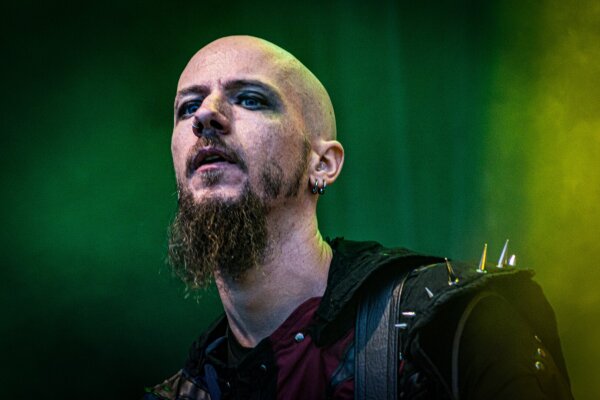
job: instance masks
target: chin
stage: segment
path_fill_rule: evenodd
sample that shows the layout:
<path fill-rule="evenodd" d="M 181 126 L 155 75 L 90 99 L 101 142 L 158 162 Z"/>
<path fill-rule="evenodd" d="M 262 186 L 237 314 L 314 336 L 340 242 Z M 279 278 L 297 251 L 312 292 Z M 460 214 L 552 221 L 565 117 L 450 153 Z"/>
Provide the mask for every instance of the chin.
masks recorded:
<path fill-rule="evenodd" d="M 233 202 L 241 198 L 242 192 L 239 188 L 225 187 L 218 185 L 210 187 L 205 187 L 197 189 L 192 189 L 193 198 L 196 204 L 202 204 L 211 201 Z"/>
<path fill-rule="evenodd" d="M 197 172 L 190 178 L 188 186 L 190 192 L 197 203 L 201 203 L 208 199 L 213 199 L 234 200 L 241 197 L 245 190 L 248 183 L 243 177 L 224 173 L 221 169 L 211 169 L 201 172 Z"/>

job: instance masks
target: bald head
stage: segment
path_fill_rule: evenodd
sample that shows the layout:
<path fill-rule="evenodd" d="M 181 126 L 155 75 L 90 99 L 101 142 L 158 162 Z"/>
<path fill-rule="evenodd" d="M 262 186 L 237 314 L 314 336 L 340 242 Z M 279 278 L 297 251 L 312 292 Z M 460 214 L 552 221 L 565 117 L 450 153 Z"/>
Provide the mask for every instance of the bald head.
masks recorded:
<path fill-rule="evenodd" d="M 299 112 L 304 123 L 304 130 L 308 140 L 319 139 L 330 140 L 336 138 L 336 128 L 335 117 L 332 104 L 327 91 L 313 73 L 291 54 L 283 49 L 265 40 L 249 36 L 230 36 L 215 40 L 198 51 L 192 58 L 181 75 L 178 86 L 178 91 L 185 87 L 196 75 L 200 71 L 212 70 L 225 75 L 233 65 L 237 73 L 249 78 L 259 74 L 269 79 L 271 84 L 290 94 L 289 112 Z M 223 79 L 229 78 L 223 75 Z"/>

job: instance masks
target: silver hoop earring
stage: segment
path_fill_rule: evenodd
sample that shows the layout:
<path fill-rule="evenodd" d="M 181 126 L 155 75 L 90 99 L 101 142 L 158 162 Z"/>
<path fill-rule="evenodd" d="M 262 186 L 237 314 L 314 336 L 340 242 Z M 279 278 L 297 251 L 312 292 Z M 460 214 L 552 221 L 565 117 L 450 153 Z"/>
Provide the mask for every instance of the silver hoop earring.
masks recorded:
<path fill-rule="evenodd" d="M 324 195 L 327 185 L 324 179 L 322 182 L 323 182 L 322 186 L 319 186 L 319 182 L 318 179 L 315 178 L 314 182 L 314 186 L 310 181 L 310 179 L 309 178 L 309 183 L 311 186 L 311 192 L 314 194 Z"/>
<path fill-rule="evenodd" d="M 326 182 L 323 179 L 323 186 L 318 189 L 319 196 L 320 195 L 324 195 L 325 191 L 325 190 L 327 186 Z"/>
<path fill-rule="evenodd" d="M 319 180 L 315 179 L 314 183 L 314 187 L 313 185 L 311 191 L 313 194 L 317 194 L 319 192 L 318 181 Z M 310 185 L 310 181 L 309 179 L 309 183 Z"/>

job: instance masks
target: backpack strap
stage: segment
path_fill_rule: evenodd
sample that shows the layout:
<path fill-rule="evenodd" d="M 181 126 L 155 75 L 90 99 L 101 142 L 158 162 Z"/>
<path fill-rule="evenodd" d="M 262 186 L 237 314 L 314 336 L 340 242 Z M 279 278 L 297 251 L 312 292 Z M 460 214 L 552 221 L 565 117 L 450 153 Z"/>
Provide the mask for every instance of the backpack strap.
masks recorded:
<path fill-rule="evenodd" d="M 355 335 L 356 356 L 355 361 L 355 400 L 374 400 L 397 399 L 397 387 L 399 352 L 400 348 L 398 330 L 405 328 L 404 324 L 398 324 L 399 306 L 404 282 L 410 270 L 408 269 L 389 277 L 376 277 L 367 284 L 363 295 L 359 303 L 356 320 Z"/>

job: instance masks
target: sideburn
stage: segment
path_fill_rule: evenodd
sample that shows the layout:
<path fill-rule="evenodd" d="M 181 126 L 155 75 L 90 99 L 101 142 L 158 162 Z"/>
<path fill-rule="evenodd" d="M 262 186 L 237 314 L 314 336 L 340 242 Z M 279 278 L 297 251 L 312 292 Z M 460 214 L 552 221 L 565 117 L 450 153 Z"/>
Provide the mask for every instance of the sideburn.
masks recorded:
<path fill-rule="evenodd" d="M 227 201 L 220 199 L 210 199 L 198 204 L 189 192 L 181 190 L 178 211 L 169 229 L 169 239 L 168 260 L 175 273 L 192 289 L 205 287 L 213 280 L 213 273 L 217 270 L 235 280 L 241 279 L 245 273 L 256 265 L 262 264 L 267 254 L 267 208 L 263 201 L 247 187 L 238 199 Z"/>

